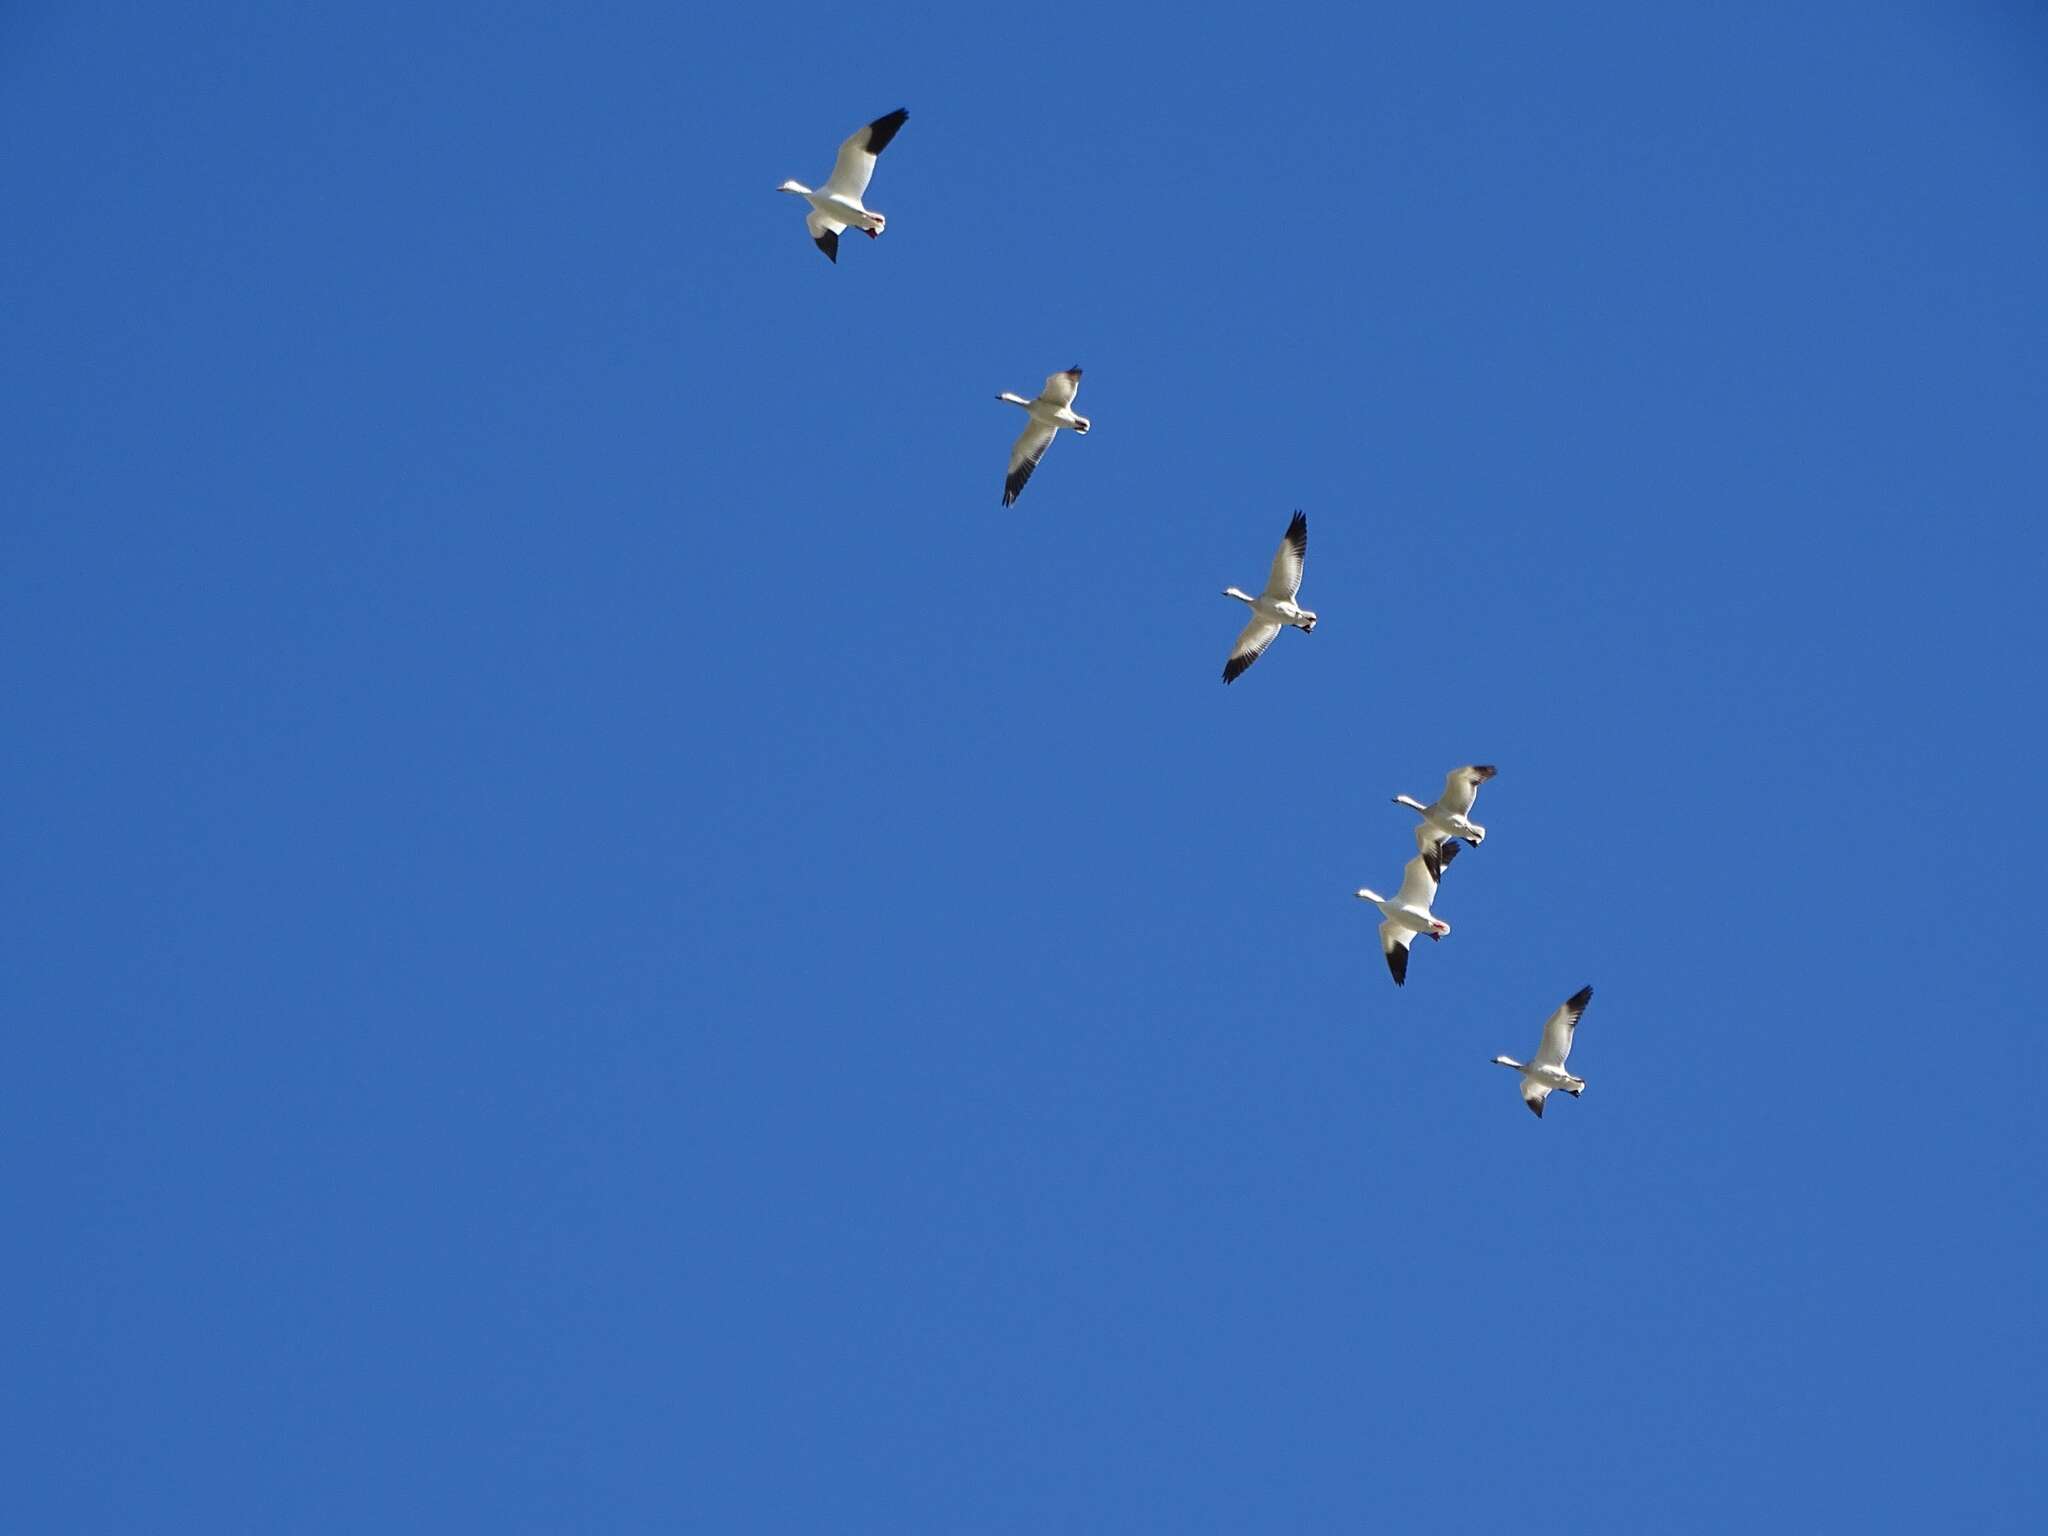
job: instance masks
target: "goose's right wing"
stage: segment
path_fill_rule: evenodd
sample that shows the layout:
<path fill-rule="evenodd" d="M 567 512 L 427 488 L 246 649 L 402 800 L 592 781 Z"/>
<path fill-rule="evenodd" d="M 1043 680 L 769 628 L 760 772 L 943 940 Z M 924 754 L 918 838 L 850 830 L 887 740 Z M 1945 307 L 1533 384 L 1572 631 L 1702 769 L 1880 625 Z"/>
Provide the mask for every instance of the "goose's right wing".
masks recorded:
<path fill-rule="evenodd" d="M 1396 986 L 1405 985 L 1405 976 L 1414 935 L 1413 931 L 1384 920 L 1379 927 L 1380 943 Z"/>
<path fill-rule="evenodd" d="M 1014 503 L 1031 477 L 1053 440 L 1056 429 L 1032 419 L 1012 445 L 1002 504 L 1008 506 Z"/>
<path fill-rule="evenodd" d="M 1543 1115 L 1545 1101 L 1552 1090 L 1548 1085 L 1531 1081 L 1527 1076 L 1520 1078 L 1521 1095 L 1526 1105 L 1540 1119 Z"/>
<path fill-rule="evenodd" d="M 807 229 L 818 248 L 836 265 L 840 233 L 846 226 L 813 210 L 806 218 Z"/>
<path fill-rule="evenodd" d="M 1240 633 L 1235 642 L 1222 674 L 1226 684 L 1233 682 L 1261 656 L 1280 631 L 1281 626 L 1277 621 L 1255 616 Z"/>
<path fill-rule="evenodd" d="M 1275 554 L 1264 596 L 1290 601 L 1294 600 L 1302 582 L 1307 542 L 1306 515 L 1297 509 Z"/>

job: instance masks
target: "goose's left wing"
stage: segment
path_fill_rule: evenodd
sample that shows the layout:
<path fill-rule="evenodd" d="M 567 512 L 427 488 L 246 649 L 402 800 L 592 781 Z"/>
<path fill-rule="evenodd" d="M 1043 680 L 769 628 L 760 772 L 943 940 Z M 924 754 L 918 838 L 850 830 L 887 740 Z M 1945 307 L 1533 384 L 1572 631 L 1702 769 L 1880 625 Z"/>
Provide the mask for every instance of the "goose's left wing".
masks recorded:
<path fill-rule="evenodd" d="M 1264 596 L 1292 601 L 1296 595 L 1302 582 L 1307 542 L 1306 518 L 1303 512 L 1296 510 L 1275 556 Z"/>
<path fill-rule="evenodd" d="M 1056 408 L 1069 406 L 1076 396 L 1082 375 L 1081 368 L 1075 367 L 1048 376 L 1040 399 Z"/>
<path fill-rule="evenodd" d="M 1436 857 L 1429 854 L 1420 854 L 1405 864 L 1402 884 L 1394 899 L 1397 905 L 1419 911 L 1427 911 L 1437 892 L 1440 866 Z"/>
<path fill-rule="evenodd" d="M 1471 812 L 1479 786 L 1495 776 L 1497 771 L 1493 765 L 1467 765 L 1452 770 L 1447 776 L 1441 802 L 1442 806 L 1452 814 L 1463 815 Z"/>
<path fill-rule="evenodd" d="M 1545 1024 L 1541 1046 L 1531 1065 L 1563 1068 L 1571 1049 L 1577 1024 L 1590 1000 L 1593 988 L 1586 986 L 1573 995 L 1552 1014 Z"/>
<path fill-rule="evenodd" d="M 871 181 L 877 157 L 888 145 L 907 119 L 907 109 L 897 109 L 863 126 L 841 143 L 832 174 L 821 190 L 825 193 L 859 201 Z"/>

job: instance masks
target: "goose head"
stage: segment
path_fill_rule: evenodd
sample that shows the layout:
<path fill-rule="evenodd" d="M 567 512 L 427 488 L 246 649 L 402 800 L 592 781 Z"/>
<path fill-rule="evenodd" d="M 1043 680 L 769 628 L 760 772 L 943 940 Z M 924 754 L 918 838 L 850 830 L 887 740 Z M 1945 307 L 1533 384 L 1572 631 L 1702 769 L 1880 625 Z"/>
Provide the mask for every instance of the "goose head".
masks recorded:
<path fill-rule="evenodd" d="M 809 196 L 811 189 L 794 180 L 786 180 L 775 189 L 780 192 Z"/>

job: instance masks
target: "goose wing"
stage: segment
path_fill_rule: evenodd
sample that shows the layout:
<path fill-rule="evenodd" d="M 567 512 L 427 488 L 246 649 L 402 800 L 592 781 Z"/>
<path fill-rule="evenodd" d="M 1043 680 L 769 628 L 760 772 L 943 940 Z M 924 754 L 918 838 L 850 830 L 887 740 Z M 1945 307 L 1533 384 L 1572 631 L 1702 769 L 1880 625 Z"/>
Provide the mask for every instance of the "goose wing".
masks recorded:
<path fill-rule="evenodd" d="M 1454 814 L 1463 815 L 1470 812 L 1480 785 L 1496 775 L 1497 769 L 1491 765 L 1467 765 L 1452 770 L 1447 776 L 1440 804 L 1446 810 Z"/>
<path fill-rule="evenodd" d="M 847 226 L 813 210 L 806 218 L 807 229 L 818 248 L 836 265 L 840 232 Z"/>
<path fill-rule="evenodd" d="M 1574 994 L 1551 1015 L 1544 1027 L 1542 1043 L 1530 1066 L 1545 1066 L 1562 1069 L 1571 1050 L 1576 1026 L 1590 1000 L 1592 988 L 1588 986 Z"/>
<path fill-rule="evenodd" d="M 1082 368 L 1075 367 L 1048 376 L 1040 400 L 1056 408 L 1062 408 L 1070 405 L 1076 396 L 1082 375 Z"/>
<path fill-rule="evenodd" d="M 1404 867 L 1403 882 L 1395 898 L 1396 905 L 1419 911 L 1428 911 L 1438 889 L 1438 876 L 1441 866 L 1434 856 L 1424 853 L 1410 860 Z"/>
<path fill-rule="evenodd" d="M 1296 510 L 1276 553 L 1264 595 L 1268 597 L 1292 601 L 1297 594 L 1302 581 L 1307 543 L 1307 528 L 1305 514 Z"/>
<path fill-rule="evenodd" d="M 1545 1101 L 1552 1090 L 1548 1085 L 1532 1081 L 1524 1075 L 1520 1080 L 1520 1088 L 1522 1099 L 1531 1111 L 1540 1119 L 1543 1115 Z"/>
<path fill-rule="evenodd" d="M 843 141 L 839 149 L 832 174 L 821 190 L 827 194 L 858 201 L 864 194 L 871 180 L 877 157 L 889 144 L 907 119 L 907 109 L 897 109 L 863 126 Z"/>
<path fill-rule="evenodd" d="M 1015 502 L 1054 439 L 1056 429 L 1032 419 L 1014 442 L 1010 455 L 1002 504 L 1007 507 Z"/>
<path fill-rule="evenodd" d="M 1278 634 L 1282 626 L 1277 621 L 1256 615 L 1239 633 L 1222 673 L 1226 685 L 1234 681 L 1260 657 Z"/>
<path fill-rule="evenodd" d="M 1414 935 L 1412 931 L 1388 921 L 1384 921 L 1378 926 L 1381 946 L 1394 981 L 1397 986 L 1405 985 L 1405 976 Z"/>

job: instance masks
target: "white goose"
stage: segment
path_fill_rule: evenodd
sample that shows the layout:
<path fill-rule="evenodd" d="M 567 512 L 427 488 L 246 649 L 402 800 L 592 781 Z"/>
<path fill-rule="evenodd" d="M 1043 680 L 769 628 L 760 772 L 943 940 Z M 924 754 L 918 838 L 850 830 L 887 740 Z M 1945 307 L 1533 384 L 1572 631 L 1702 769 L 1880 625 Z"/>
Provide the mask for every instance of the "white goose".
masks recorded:
<path fill-rule="evenodd" d="M 1450 933 L 1450 925 L 1430 912 L 1443 871 L 1459 852 L 1457 843 L 1445 843 L 1440 851 L 1428 850 L 1406 863 L 1402 887 L 1392 900 L 1364 887 L 1355 892 L 1357 898 L 1375 903 L 1384 915 L 1378 931 L 1382 948 L 1396 986 L 1404 985 L 1410 946 L 1419 933 L 1438 940 Z"/>
<path fill-rule="evenodd" d="M 886 227 L 886 215 L 866 209 L 862 200 L 871 180 L 877 159 L 907 119 L 907 109 L 898 109 L 866 124 L 841 143 L 833 172 L 822 188 L 814 190 L 794 180 L 784 181 L 777 190 L 806 197 L 812 207 L 805 224 L 816 246 L 836 264 L 839 232 L 851 226 L 875 239 Z"/>
<path fill-rule="evenodd" d="M 1009 506 L 1015 502 L 1051 444 L 1058 429 L 1065 428 L 1086 436 L 1092 423 L 1071 409 L 1083 373 L 1079 366 L 1048 376 L 1042 394 L 1034 401 L 1009 392 L 998 393 L 998 400 L 1025 408 L 1031 418 L 1011 449 L 1002 505 Z"/>
<path fill-rule="evenodd" d="M 1415 831 L 1419 850 L 1425 851 L 1450 839 L 1459 839 L 1476 848 L 1485 838 L 1485 828 L 1468 820 L 1479 787 L 1498 773 L 1493 765 L 1468 765 L 1454 769 L 1447 775 L 1443 792 L 1436 802 L 1428 806 L 1405 794 L 1394 796 L 1394 802 L 1420 812 L 1423 819 Z"/>
<path fill-rule="evenodd" d="M 1296 605 L 1294 600 L 1303 578 L 1307 540 L 1306 515 L 1296 510 L 1275 556 L 1266 588 L 1257 598 L 1233 586 L 1225 589 L 1222 594 L 1252 606 L 1254 615 L 1238 636 L 1222 674 L 1226 685 L 1234 681 L 1262 655 L 1282 628 L 1290 625 L 1312 633 L 1319 615 Z"/>
<path fill-rule="evenodd" d="M 1561 1089 L 1576 1097 L 1582 1093 L 1586 1082 L 1564 1070 L 1572 1046 L 1576 1027 L 1593 994 L 1590 984 L 1574 994 L 1550 1016 L 1545 1025 L 1541 1044 L 1535 1057 L 1525 1064 L 1502 1054 L 1493 1058 L 1493 1063 L 1519 1070 L 1521 1097 L 1538 1119 L 1543 1115 L 1545 1100 L 1554 1089 Z"/>

